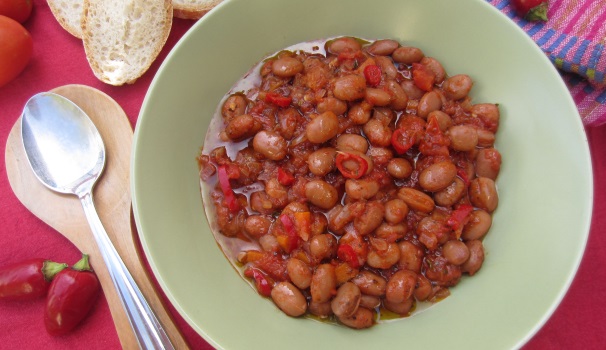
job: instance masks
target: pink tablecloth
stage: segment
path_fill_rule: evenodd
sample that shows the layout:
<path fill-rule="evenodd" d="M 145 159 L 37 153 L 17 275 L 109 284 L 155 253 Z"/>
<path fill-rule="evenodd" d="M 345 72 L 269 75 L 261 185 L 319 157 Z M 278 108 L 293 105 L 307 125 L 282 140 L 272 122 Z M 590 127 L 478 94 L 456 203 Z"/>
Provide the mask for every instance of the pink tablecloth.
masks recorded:
<path fill-rule="evenodd" d="M 84 84 L 100 89 L 114 98 L 123 107 L 134 127 L 145 94 L 153 76 L 161 61 L 178 40 L 193 25 L 192 21 L 176 20 L 167 45 L 149 72 L 132 86 L 112 87 L 99 82 L 93 75 L 87 63 L 81 42 L 67 34 L 53 18 L 45 1 L 34 0 L 34 13 L 25 25 L 35 40 L 34 56 L 29 66 L 19 78 L 0 90 L 0 153 L 4 155 L 6 139 L 24 104 L 32 94 L 68 84 Z M 543 328 L 530 341 L 524 349 L 600 349 L 605 345 L 606 301 L 604 293 L 606 289 L 606 192 L 606 126 L 587 129 L 587 135 L 593 156 L 595 176 L 595 204 L 593 220 L 587 249 L 579 271 L 570 289 L 561 304 Z M 109 311 L 106 300 L 102 296 L 91 314 L 78 330 L 66 336 L 57 338 L 49 336 L 44 329 L 42 315 L 44 300 L 28 303 L 14 303 L 0 302 L 0 349 L 119 349 L 120 345 Z M 78 260 L 80 252 L 62 236 L 36 218 L 23 207 L 11 190 L 7 179 L 4 160 L 2 155 L 0 174 L 0 266 L 29 257 L 41 257 L 73 263 Z M 207 349 L 211 348 L 179 315 L 175 310 L 171 309 L 176 320 L 192 349 Z"/>

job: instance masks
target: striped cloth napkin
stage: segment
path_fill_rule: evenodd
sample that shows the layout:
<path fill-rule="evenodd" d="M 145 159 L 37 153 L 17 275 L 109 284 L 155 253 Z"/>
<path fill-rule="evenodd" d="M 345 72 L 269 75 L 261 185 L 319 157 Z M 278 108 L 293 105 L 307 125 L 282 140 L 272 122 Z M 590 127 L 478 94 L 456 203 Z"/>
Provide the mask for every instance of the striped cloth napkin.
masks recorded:
<path fill-rule="evenodd" d="M 564 80 L 570 91 L 585 125 L 590 126 L 596 126 L 606 123 L 606 0 L 550 0 L 548 6 L 548 22 L 529 22 L 516 15 L 510 4 L 510 0 L 486 0 L 519 25 L 538 45 L 561 72 Z"/>

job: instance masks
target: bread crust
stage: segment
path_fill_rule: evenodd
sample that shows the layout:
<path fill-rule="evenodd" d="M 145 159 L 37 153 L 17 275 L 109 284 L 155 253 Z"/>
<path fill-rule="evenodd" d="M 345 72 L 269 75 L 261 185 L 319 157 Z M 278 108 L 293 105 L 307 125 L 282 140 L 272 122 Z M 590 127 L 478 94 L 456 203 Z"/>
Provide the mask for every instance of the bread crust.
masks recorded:
<path fill-rule="evenodd" d="M 87 59 L 93 72 L 98 79 L 108 84 L 116 86 L 133 83 L 146 72 L 157 57 L 166 42 L 172 26 L 173 8 L 171 0 L 123 0 L 116 3 L 120 6 L 147 6 L 136 13 L 132 13 L 133 16 L 144 16 L 150 13 L 155 7 L 158 15 L 161 10 L 163 20 L 152 23 L 141 20 L 132 20 L 128 18 L 116 19 L 109 9 L 105 0 L 84 0 L 84 13 L 81 24 L 83 33 L 82 38 Z M 130 34 L 145 32 L 136 42 L 131 41 L 127 42 Z M 116 32 L 123 36 L 119 37 L 111 36 Z M 131 14 L 132 11 L 118 11 Z M 100 22 L 106 26 L 97 25 Z"/>
<path fill-rule="evenodd" d="M 174 16 L 175 18 L 196 20 L 200 18 L 211 10 L 220 3 L 223 1 L 221 0 L 197 0 L 191 3 L 184 3 L 183 0 L 173 0 Z"/>
<path fill-rule="evenodd" d="M 82 40 L 81 20 L 84 12 L 84 0 L 46 0 L 52 13 L 61 26 L 68 32 L 75 37 Z"/>

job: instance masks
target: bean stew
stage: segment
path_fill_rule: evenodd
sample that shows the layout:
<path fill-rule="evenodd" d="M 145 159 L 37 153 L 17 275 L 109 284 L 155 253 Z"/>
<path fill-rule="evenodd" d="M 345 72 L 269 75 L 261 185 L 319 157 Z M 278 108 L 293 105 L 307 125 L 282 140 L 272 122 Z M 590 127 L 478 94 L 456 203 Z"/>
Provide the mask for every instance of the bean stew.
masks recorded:
<path fill-rule="evenodd" d="M 267 58 L 245 75 L 220 102 L 198 159 L 203 199 L 214 236 L 228 259 L 262 296 L 270 298 L 285 314 L 333 321 L 355 329 L 367 328 L 382 320 L 404 316 L 449 296 L 449 289 L 459 283 L 464 275 L 474 276 L 481 268 L 486 254 L 482 241 L 492 225 L 492 215 L 498 205 L 496 181 L 501 165 L 501 155 L 494 145 L 501 113 L 495 103 L 473 103 L 470 95 L 474 81 L 466 74 L 448 75 L 439 60 L 426 56 L 421 49 L 390 40 L 367 41 L 349 36 L 296 44 Z"/>

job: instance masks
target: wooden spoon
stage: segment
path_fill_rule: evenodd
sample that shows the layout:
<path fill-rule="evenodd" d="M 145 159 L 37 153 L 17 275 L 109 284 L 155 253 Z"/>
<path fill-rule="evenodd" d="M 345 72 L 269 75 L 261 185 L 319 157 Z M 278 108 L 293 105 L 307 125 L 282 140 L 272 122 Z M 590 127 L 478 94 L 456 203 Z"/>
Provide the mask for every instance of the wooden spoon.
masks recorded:
<path fill-rule="evenodd" d="M 104 93 L 91 87 L 80 85 L 67 85 L 50 90 L 71 100 L 86 112 L 99 130 L 105 143 L 107 160 L 106 167 L 94 190 L 96 208 L 106 230 L 116 249 L 163 326 L 176 349 L 186 349 L 188 346 L 161 300 L 143 263 L 134 227 L 131 223 L 130 168 L 130 161 L 133 133 L 129 120 L 120 106 L 110 97 Z M 27 160 L 21 138 L 21 123 L 19 118 L 13 127 L 7 140 L 5 162 L 9 182 L 14 192 L 23 205 L 43 221 L 61 233 L 81 251 L 89 254 L 91 263 L 99 278 L 111 312 L 121 344 L 124 349 L 138 348 L 138 344 L 132 331 L 121 303 L 102 258 L 79 200 L 76 196 L 59 194 L 46 188 L 35 176 Z"/>

